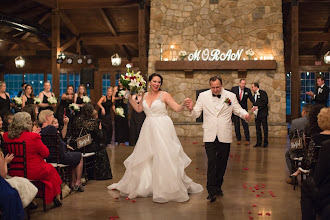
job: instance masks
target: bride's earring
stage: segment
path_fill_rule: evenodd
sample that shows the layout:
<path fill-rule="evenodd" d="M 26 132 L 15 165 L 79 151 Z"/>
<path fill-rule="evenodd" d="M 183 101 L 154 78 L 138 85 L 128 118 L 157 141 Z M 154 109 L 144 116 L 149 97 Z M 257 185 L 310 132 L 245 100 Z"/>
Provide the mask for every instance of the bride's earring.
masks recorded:
<path fill-rule="evenodd" d="M 149 84 L 148 88 L 150 89 L 151 86 Z"/>

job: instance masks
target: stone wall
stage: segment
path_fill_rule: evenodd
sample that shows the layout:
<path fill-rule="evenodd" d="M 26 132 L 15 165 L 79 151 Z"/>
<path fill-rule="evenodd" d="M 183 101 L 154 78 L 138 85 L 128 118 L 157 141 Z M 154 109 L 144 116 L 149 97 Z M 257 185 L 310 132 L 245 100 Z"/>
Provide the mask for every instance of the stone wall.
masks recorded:
<path fill-rule="evenodd" d="M 178 51 L 185 50 L 188 54 L 198 49 L 219 49 L 225 52 L 231 49 L 235 52 L 239 49 L 244 49 L 241 59 L 248 59 L 244 52 L 251 48 L 255 53 L 256 58 L 272 55 L 277 62 L 277 69 L 269 71 L 247 71 L 247 88 L 254 82 L 259 82 L 260 88 L 266 91 L 269 97 L 269 137 L 286 136 L 286 112 L 284 58 L 284 52 L 282 24 L 282 0 L 222 0 L 217 4 L 210 4 L 207 0 L 151 0 L 150 35 L 148 74 L 155 72 L 155 61 L 160 59 L 160 38 L 162 38 L 164 58 L 178 58 Z M 186 96 L 196 100 L 196 90 L 208 88 L 208 80 L 212 76 L 221 74 L 224 88 L 228 89 L 239 84 L 238 71 L 195 71 L 192 78 L 185 78 L 184 71 L 157 71 L 165 77 L 162 89 L 170 93 L 178 103 L 182 102 Z M 189 136 L 202 135 L 201 125 L 194 123 L 193 119 L 189 117 L 187 111 L 177 113 L 170 110 L 169 114 L 175 124 L 178 135 L 184 135 Z M 173 52 L 169 49 L 170 44 L 175 46 Z M 255 135 L 254 129 L 250 128 L 251 136 Z"/>

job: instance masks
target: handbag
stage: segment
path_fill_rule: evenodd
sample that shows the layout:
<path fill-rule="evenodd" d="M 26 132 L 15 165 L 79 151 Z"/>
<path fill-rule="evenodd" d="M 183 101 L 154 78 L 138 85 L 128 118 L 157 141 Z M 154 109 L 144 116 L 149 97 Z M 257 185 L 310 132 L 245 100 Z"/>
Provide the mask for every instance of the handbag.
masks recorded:
<path fill-rule="evenodd" d="M 92 142 L 91 134 L 87 133 L 85 129 L 83 127 L 80 132 L 79 136 L 76 140 L 78 150 L 79 149 L 91 144 Z M 84 130 L 86 134 L 83 136 L 81 136 L 81 134 L 83 130 Z"/>
<path fill-rule="evenodd" d="M 293 150 L 303 149 L 303 140 L 302 136 L 301 136 L 299 131 L 296 130 L 298 129 L 295 129 L 293 137 L 290 141 L 290 148 Z"/>

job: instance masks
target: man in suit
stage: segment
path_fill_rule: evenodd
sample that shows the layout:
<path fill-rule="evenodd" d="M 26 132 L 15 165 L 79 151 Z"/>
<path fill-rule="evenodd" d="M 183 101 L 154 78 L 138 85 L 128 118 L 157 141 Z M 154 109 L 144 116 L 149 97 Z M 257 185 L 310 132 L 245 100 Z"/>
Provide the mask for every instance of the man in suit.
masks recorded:
<path fill-rule="evenodd" d="M 256 131 L 257 139 L 257 143 L 253 146 L 256 147 L 262 147 L 267 148 L 268 146 L 268 125 L 267 121 L 268 113 L 268 98 L 267 94 L 264 90 L 260 90 L 259 88 L 259 84 L 257 83 L 253 83 L 251 87 L 251 89 L 254 93 L 254 105 L 252 108 L 252 112 L 254 112 L 255 116 Z M 262 142 L 261 123 L 263 127 L 264 137 L 264 141 L 262 146 Z"/>
<path fill-rule="evenodd" d="M 185 104 L 189 110 L 191 117 L 198 118 L 203 110 L 203 125 L 204 133 L 203 140 L 205 143 L 205 147 L 208 160 L 207 183 L 207 189 L 209 194 L 208 198 L 213 203 L 216 199 L 216 195 L 223 196 L 223 193 L 221 188 L 223 181 L 223 177 L 225 173 L 228 158 L 230 150 L 230 144 L 232 141 L 232 123 L 231 118 L 233 113 L 247 120 L 251 119 L 250 115 L 239 104 L 235 95 L 231 92 L 225 90 L 222 86 L 222 79 L 218 76 L 214 76 L 209 81 L 210 89 L 199 94 L 195 107 L 193 107 L 193 103 L 191 99 L 186 99 Z"/>
<path fill-rule="evenodd" d="M 292 120 L 291 125 L 289 132 L 289 139 L 291 139 L 296 138 L 296 134 L 297 135 L 295 131 L 297 131 L 301 137 L 303 134 L 303 132 L 308 123 L 308 115 L 311 109 L 312 105 L 313 104 L 305 104 L 302 109 L 301 115 L 302 117 Z M 285 154 L 286 161 L 290 174 L 289 178 L 286 181 L 287 183 L 292 184 L 294 183 L 294 178 L 296 177 L 291 176 L 295 171 L 293 167 L 294 167 L 294 161 L 290 158 L 293 158 L 293 151 L 292 152 L 289 148 Z M 299 156 L 301 152 L 297 152 L 299 151 L 295 152 L 295 156 Z"/>
<path fill-rule="evenodd" d="M 317 93 L 315 94 L 311 91 L 305 93 L 310 96 L 315 102 L 315 104 L 321 104 L 327 107 L 327 102 L 329 95 L 329 86 L 328 88 L 325 84 L 325 78 L 323 75 L 319 75 L 317 78 L 317 85 L 318 85 L 317 89 Z"/>
<path fill-rule="evenodd" d="M 246 87 L 246 80 L 244 79 L 240 79 L 239 86 L 232 87 L 231 92 L 235 93 L 238 101 L 242 108 L 246 110 L 247 112 L 247 102 L 248 98 L 254 104 L 254 100 L 250 89 Z M 233 114 L 233 120 L 235 128 L 235 132 L 237 140 L 237 145 L 240 145 L 241 143 L 240 120 L 242 124 L 244 130 L 245 140 L 245 145 L 249 145 L 250 143 L 250 138 L 249 129 L 248 125 L 245 120 L 241 119 L 237 116 Z"/>

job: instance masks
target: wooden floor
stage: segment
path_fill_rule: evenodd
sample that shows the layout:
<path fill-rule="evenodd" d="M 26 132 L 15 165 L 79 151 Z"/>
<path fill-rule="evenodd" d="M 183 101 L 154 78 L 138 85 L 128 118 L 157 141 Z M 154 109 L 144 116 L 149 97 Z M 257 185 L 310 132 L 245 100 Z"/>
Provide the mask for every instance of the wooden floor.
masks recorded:
<path fill-rule="evenodd" d="M 45 219 L 49 220 L 58 219 L 91 219 L 98 220 L 115 218 L 125 220 L 174 220 L 178 219 L 201 220 L 227 219 L 232 220 L 250 219 L 285 220 L 301 219 L 300 202 L 300 186 L 294 191 L 292 186 L 287 184 L 285 180 L 287 173 L 284 156 L 287 145 L 287 138 L 274 138 L 269 140 L 269 149 L 252 148 L 254 140 L 250 146 L 237 146 L 233 143 L 223 186 L 224 196 L 218 197 L 217 201 L 211 204 L 206 200 L 207 192 L 205 188 L 206 184 L 207 162 L 205 151 L 201 137 L 191 138 L 180 138 L 185 151 L 192 160 L 191 164 L 186 170 L 187 175 L 197 182 L 202 184 L 205 190 L 201 193 L 190 196 L 190 201 L 183 203 L 174 203 L 158 204 L 153 202 L 151 198 L 138 198 L 133 202 L 122 197 L 114 199 L 120 195 L 117 191 L 107 190 L 107 186 L 121 179 L 125 170 L 123 162 L 132 152 L 133 147 L 125 146 L 117 146 L 108 149 L 114 179 L 106 181 L 89 181 L 84 193 L 73 193 L 63 200 L 63 207 L 53 208 L 50 204 L 46 213 L 40 208 L 32 212 L 31 219 Z"/>

